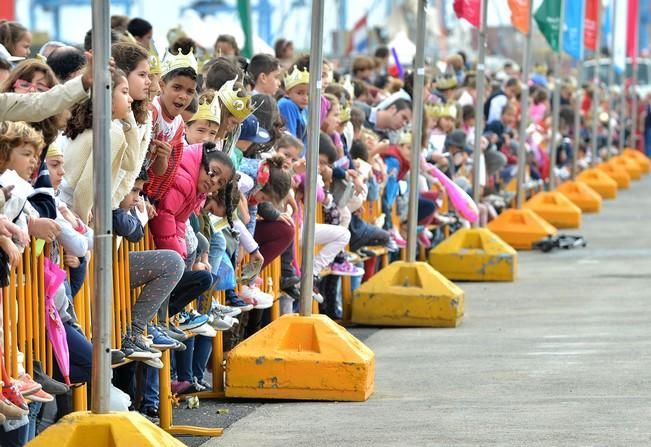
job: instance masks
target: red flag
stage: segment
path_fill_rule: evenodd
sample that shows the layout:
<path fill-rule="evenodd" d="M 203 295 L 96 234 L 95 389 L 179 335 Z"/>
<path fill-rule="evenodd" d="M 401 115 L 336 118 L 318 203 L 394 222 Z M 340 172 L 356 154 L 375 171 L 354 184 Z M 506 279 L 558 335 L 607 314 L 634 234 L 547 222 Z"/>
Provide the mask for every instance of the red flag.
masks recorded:
<path fill-rule="evenodd" d="M 529 11 L 529 0 L 508 0 L 508 4 L 511 11 L 511 21 L 514 28 L 524 34 L 527 34 L 529 29 L 529 22 L 528 20 L 530 12 Z"/>
<path fill-rule="evenodd" d="M 584 36 L 584 42 L 585 48 L 595 51 L 597 50 L 596 37 L 597 27 L 599 26 L 598 19 L 598 0 L 586 0 L 585 9 Z"/>
<path fill-rule="evenodd" d="M 626 52 L 627 56 L 631 57 L 633 65 L 637 66 L 637 57 L 638 49 L 636 48 L 639 19 L 638 21 L 639 13 L 639 0 L 629 0 L 628 4 L 627 31 L 627 39 Z"/>
<path fill-rule="evenodd" d="M 457 17 L 467 20 L 470 24 L 477 28 L 480 28 L 481 0 L 454 0 L 453 7 Z"/>

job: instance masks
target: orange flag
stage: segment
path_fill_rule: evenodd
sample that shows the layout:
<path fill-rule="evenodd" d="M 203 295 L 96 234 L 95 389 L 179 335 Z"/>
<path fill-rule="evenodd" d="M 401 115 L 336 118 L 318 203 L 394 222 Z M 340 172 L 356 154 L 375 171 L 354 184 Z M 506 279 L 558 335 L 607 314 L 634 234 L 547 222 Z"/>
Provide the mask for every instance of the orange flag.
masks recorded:
<path fill-rule="evenodd" d="M 529 0 L 508 0 L 508 4 L 511 11 L 511 21 L 514 28 L 524 34 L 527 34 L 529 30 Z"/>

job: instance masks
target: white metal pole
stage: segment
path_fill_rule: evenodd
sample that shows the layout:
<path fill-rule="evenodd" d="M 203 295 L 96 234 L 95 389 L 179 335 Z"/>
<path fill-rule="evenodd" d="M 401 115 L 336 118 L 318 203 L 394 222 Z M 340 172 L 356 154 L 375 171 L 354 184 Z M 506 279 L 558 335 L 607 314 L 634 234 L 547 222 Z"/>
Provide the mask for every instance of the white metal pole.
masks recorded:
<path fill-rule="evenodd" d="M 416 48 L 414 75 L 414 88 L 412 126 L 412 140 L 410 174 L 410 182 L 408 217 L 407 262 L 415 262 L 417 253 L 417 225 L 418 185 L 422 134 L 424 101 L 424 80 L 425 76 L 424 53 L 426 26 L 426 12 L 427 0 L 418 0 Z"/>
<path fill-rule="evenodd" d="M 580 82 L 583 76 L 583 61 L 582 59 L 578 61 L 577 68 L 577 79 L 579 83 L 577 87 L 577 90 L 574 107 L 574 133 L 573 156 L 571 179 L 575 180 L 578 173 L 578 157 L 581 141 L 581 102 L 585 93 L 582 90 Z"/>
<path fill-rule="evenodd" d="M 556 64 L 554 71 L 555 79 L 555 85 L 553 101 L 552 120 L 552 130 L 550 142 L 550 160 L 549 187 L 550 191 L 555 189 L 556 185 L 556 178 L 555 173 L 557 153 L 557 138 L 559 130 L 560 99 L 561 89 L 561 70 L 563 38 L 564 8 L 564 0 L 560 1 L 560 17 L 558 41 L 558 51 L 555 56 Z"/>
<path fill-rule="evenodd" d="M 525 163 L 527 155 L 525 146 L 526 142 L 526 132 L 528 125 L 528 115 L 529 89 L 528 85 L 531 60 L 532 40 L 532 16 L 533 0 L 528 0 L 528 31 L 526 35 L 523 62 L 523 75 L 524 87 L 521 94 L 521 114 L 519 130 L 518 165 L 517 174 L 517 187 L 516 204 L 518 209 L 521 209 L 524 201 Z"/>
<path fill-rule="evenodd" d="M 478 52 L 477 73 L 476 79 L 477 93 L 475 104 L 475 127 L 473 161 L 473 199 L 476 204 L 479 204 L 481 198 L 480 183 L 480 161 L 482 156 L 481 141 L 484 125 L 484 114 L 483 114 L 485 95 L 485 62 L 486 40 L 487 4 L 489 0 L 481 0 L 481 20 L 479 32 Z M 472 224 L 475 228 L 479 226 L 479 219 Z"/>
<path fill-rule="evenodd" d="M 93 169 L 95 181 L 94 190 L 94 246 L 95 266 L 93 278 L 95 294 L 92 298 L 91 311 L 93 317 L 92 334 L 92 389 L 91 409 L 93 413 L 107 413 L 109 409 L 109 399 L 111 376 L 111 338 L 112 274 L 112 225 L 111 202 L 111 168 L 110 159 L 104 155 L 110 152 L 111 102 L 111 77 L 108 67 L 110 52 L 110 0 L 93 0 L 92 11 L 93 84 L 92 88 L 93 138 Z"/>
<path fill-rule="evenodd" d="M 314 239 L 316 216 L 316 190 L 318 163 L 320 127 L 320 109 L 322 82 L 321 77 L 323 56 L 322 52 L 324 4 L 324 0 L 313 0 L 311 15 L 311 40 L 309 98 L 308 146 L 306 154 L 307 160 L 307 173 L 304 199 L 305 205 L 302 243 L 301 282 L 301 292 L 300 315 L 309 317 L 312 313 L 313 273 L 314 251 Z"/>

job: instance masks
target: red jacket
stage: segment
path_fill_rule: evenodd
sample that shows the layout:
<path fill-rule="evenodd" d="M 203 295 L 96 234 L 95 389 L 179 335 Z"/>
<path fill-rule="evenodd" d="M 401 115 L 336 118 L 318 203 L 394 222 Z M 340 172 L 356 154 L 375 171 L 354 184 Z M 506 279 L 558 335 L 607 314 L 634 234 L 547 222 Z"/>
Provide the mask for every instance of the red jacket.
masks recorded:
<path fill-rule="evenodd" d="M 403 180 L 410 168 L 410 161 L 405 158 L 404 157 L 396 145 L 391 145 L 385 152 L 380 155 L 384 159 L 388 157 L 392 157 L 396 158 L 399 162 L 400 166 L 399 172 L 397 178 L 399 180 Z"/>
<path fill-rule="evenodd" d="M 180 254 L 183 258 L 187 258 L 187 249 L 185 236 L 186 228 L 186 223 L 192 212 L 206 200 L 206 194 L 197 191 L 199 173 L 202 168 L 201 163 L 203 151 L 203 144 L 196 144 L 185 148 L 176 176 L 168 191 L 162 196 L 157 205 L 157 216 L 150 221 L 150 230 L 157 249 L 168 249 L 173 250 Z"/>

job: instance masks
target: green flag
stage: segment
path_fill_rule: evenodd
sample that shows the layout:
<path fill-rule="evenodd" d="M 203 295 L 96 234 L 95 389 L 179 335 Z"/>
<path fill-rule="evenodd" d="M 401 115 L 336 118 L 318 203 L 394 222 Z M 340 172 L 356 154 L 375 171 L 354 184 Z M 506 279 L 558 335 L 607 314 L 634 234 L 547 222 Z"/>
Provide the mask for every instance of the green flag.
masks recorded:
<path fill-rule="evenodd" d="M 534 17 L 538 27 L 555 53 L 559 51 L 559 37 L 560 31 L 561 9 L 562 0 L 544 0 L 541 5 L 535 13 Z"/>
<path fill-rule="evenodd" d="M 251 24 L 251 9 L 250 0 L 238 0 L 237 3 L 238 10 L 240 17 L 241 23 L 245 38 L 245 44 L 242 53 L 245 57 L 250 58 L 253 56 L 253 46 Z"/>

